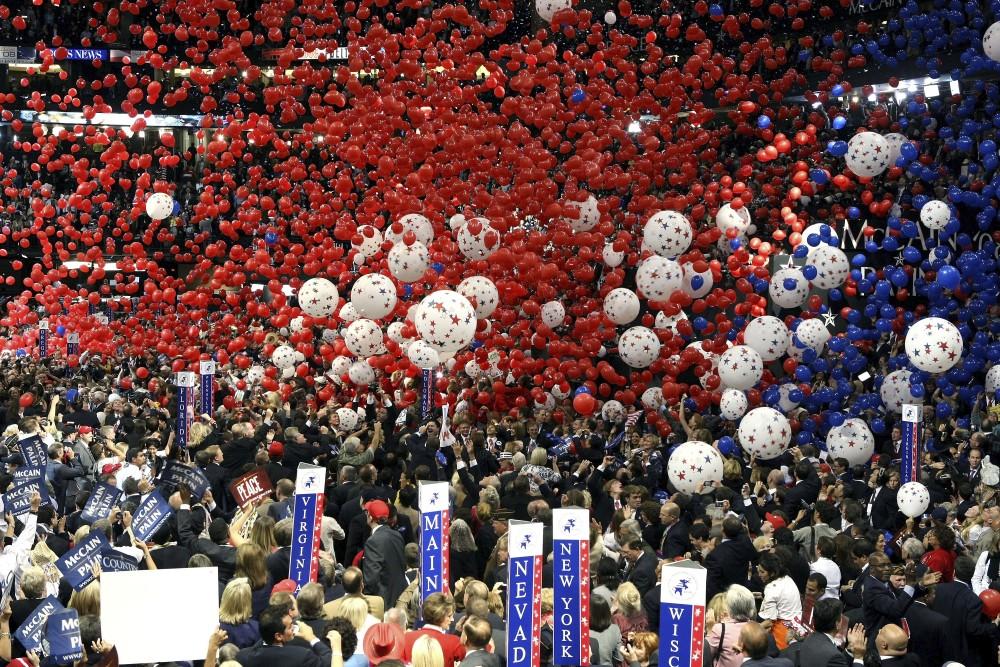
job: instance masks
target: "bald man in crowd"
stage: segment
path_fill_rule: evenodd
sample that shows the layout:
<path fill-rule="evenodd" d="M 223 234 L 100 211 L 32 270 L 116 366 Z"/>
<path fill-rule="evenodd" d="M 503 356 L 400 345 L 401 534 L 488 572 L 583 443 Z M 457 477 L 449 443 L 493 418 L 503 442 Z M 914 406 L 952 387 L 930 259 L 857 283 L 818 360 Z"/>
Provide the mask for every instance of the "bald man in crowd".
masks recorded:
<path fill-rule="evenodd" d="M 741 631 L 736 648 L 744 654 L 745 658 L 741 667 L 794 667 L 790 659 L 778 657 L 771 657 L 767 655 L 769 643 L 769 633 L 758 622 L 746 622 Z"/>
<path fill-rule="evenodd" d="M 903 628 L 894 624 L 890 624 L 883 627 L 879 632 L 875 641 L 875 646 L 880 664 L 885 667 L 920 667 L 921 663 L 918 657 L 907 652 L 909 638 Z"/>

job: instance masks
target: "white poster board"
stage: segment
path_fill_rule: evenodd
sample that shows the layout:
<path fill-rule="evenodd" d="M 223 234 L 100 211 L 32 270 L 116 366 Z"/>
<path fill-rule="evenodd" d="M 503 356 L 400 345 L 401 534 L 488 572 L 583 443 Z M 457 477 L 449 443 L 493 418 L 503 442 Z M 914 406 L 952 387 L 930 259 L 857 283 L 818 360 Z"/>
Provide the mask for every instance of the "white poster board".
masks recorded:
<path fill-rule="evenodd" d="M 101 627 L 103 640 L 116 646 L 120 664 L 204 660 L 210 636 L 218 625 L 219 599 L 218 572 L 215 567 L 123 572 L 104 572 L 101 576 Z M 150 621 L 150 619 L 166 619 L 169 630 Z"/>

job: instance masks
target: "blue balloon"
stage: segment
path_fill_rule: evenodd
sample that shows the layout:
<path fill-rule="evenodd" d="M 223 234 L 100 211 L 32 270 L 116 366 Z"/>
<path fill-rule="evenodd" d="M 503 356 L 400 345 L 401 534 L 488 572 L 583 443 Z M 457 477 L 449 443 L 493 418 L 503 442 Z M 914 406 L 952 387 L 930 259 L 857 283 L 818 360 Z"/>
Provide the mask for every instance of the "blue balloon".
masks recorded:
<path fill-rule="evenodd" d="M 837 115 L 832 121 L 832 127 L 836 130 L 840 130 L 847 126 L 847 119 L 841 115 Z"/>
<path fill-rule="evenodd" d="M 65 328 L 63 325 L 59 325 L 56 327 L 56 331 L 57 335 L 62 336 L 65 334 Z"/>
<path fill-rule="evenodd" d="M 278 240 L 278 236 L 276 232 L 272 231 L 267 231 L 264 236 L 265 243 L 268 245 L 274 245 Z"/>
<path fill-rule="evenodd" d="M 771 119 L 765 115 L 760 115 L 757 120 L 757 125 L 759 129 L 766 129 L 770 127 L 772 123 Z"/>
<path fill-rule="evenodd" d="M 836 157 L 841 157 L 847 153 L 848 149 L 847 142 L 837 140 L 829 143 L 826 150 L 832 155 Z"/>
<path fill-rule="evenodd" d="M 583 394 L 590 394 L 592 393 L 589 388 L 585 385 L 580 385 L 574 392 L 574 397 Z"/>
<path fill-rule="evenodd" d="M 67 402 L 73 402 L 76 398 L 78 394 L 78 390 L 75 388 L 69 388 L 66 393 L 66 398 Z"/>
<path fill-rule="evenodd" d="M 691 286 L 693 290 L 698 290 L 702 288 L 704 284 L 704 278 L 700 275 L 694 275 L 691 280 Z"/>
<path fill-rule="evenodd" d="M 181 207 L 180 203 L 176 200 L 174 200 L 173 205 L 172 214 L 176 216 L 177 215 L 179 215 L 181 211 Z"/>
<path fill-rule="evenodd" d="M 959 271 L 950 265 L 946 265 L 937 270 L 936 282 L 942 287 L 949 290 L 953 290 L 957 288 L 961 281 L 961 275 Z"/>
<path fill-rule="evenodd" d="M 718 447 L 720 452 L 724 455 L 732 455 L 735 451 L 736 447 L 735 442 L 731 436 L 723 436 L 718 441 Z"/>
<path fill-rule="evenodd" d="M 434 263 L 430 266 L 439 274 L 443 273 L 443 271 L 444 267 L 442 263 Z"/>
<path fill-rule="evenodd" d="M 585 98 L 585 94 L 583 90 L 579 88 L 575 88 L 572 93 L 570 98 L 572 103 L 577 104 L 581 103 Z"/>

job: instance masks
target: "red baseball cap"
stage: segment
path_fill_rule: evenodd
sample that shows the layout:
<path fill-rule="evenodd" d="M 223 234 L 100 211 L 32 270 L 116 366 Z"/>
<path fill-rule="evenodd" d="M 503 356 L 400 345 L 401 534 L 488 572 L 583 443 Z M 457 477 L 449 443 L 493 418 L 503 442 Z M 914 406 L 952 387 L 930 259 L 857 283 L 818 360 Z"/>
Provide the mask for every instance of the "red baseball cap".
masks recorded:
<path fill-rule="evenodd" d="M 368 502 L 364 507 L 364 508 L 373 519 L 387 519 L 390 515 L 390 509 L 386 502 L 377 499 Z"/>
<path fill-rule="evenodd" d="M 85 425 L 82 425 L 78 427 L 78 433 L 83 434 L 89 434 L 93 432 L 93 428 L 89 426 Z"/>
<path fill-rule="evenodd" d="M 288 579 L 284 579 L 273 586 L 271 590 L 271 594 L 282 592 L 295 593 L 298 585 L 294 580 Z"/>
<path fill-rule="evenodd" d="M 775 530 L 786 527 L 786 523 L 781 517 L 769 512 L 765 514 L 765 520 L 771 524 Z"/>
<path fill-rule="evenodd" d="M 284 452 L 284 447 L 282 442 L 274 441 L 268 445 L 267 451 L 269 456 L 276 457 L 282 457 Z"/>

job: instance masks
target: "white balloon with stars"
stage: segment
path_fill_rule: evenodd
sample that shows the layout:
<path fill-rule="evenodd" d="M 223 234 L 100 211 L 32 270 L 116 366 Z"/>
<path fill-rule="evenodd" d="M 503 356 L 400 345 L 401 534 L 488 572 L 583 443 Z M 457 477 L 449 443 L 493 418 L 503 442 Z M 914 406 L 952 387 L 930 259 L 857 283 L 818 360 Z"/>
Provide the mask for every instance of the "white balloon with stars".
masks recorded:
<path fill-rule="evenodd" d="M 788 419 L 781 412 L 769 407 L 758 407 L 747 413 L 740 422 L 737 432 L 740 445 L 745 452 L 752 454 L 763 460 L 773 459 L 781 455 L 787 448 L 790 442 L 792 433 Z"/>
<path fill-rule="evenodd" d="M 297 299 L 300 309 L 309 316 L 319 318 L 333 316 L 339 301 L 339 294 L 335 284 L 324 278 L 311 278 L 303 283 L 297 293 Z"/>
<path fill-rule="evenodd" d="M 845 156 L 845 161 L 848 168 L 855 174 L 862 177 L 874 177 L 883 173 L 889 166 L 890 151 L 888 143 L 879 133 L 865 131 L 855 135 L 848 141 L 848 150 Z"/>
<path fill-rule="evenodd" d="M 744 340 L 745 344 L 756 350 L 763 360 L 767 362 L 773 361 L 781 357 L 789 347 L 790 333 L 782 320 L 773 316 L 762 316 L 751 320 L 744 331 Z"/>
<path fill-rule="evenodd" d="M 638 326 L 626 330 L 619 338 L 618 345 L 619 355 L 624 362 L 633 368 L 645 368 L 652 364 L 659 356 L 661 345 L 656 333 L 646 327 Z"/>
<path fill-rule="evenodd" d="M 741 390 L 750 389 L 759 382 L 762 376 L 764 365 L 762 358 L 754 349 L 746 345 L 740 345 L 729 349 L 721 355 L 718 368 L 719 377 L 725 387 Z"/>
<path fill-rule="evenodd" d="M 647 221 L 643 230 L 643 239 L 649 249 L 658 255 L 669 258 L 674 259 L 688 250 L 692 241 L 693 234 L 690 222 L 680 213 L 673 211 L 662 211 L 652 215 Z"/>
<path fill-rule="evenodd" d="M 932 373 L 940 373 L 948 370 L 960 362 L 963 350 L 963 340 L 960 332 L 954 324 L 941 318 L 927 317 L 912 324 L 907 332 L 904 345 L 908 360 L 918 369 Z"/>
<path fill-rule="evenodd" d="M 415 326 L 422 339 L 440 350 L 456 351 L 468 345 L 474 339 L 476 328 L 476 312 L 465 296 L 450 290 L 438 290 L 424 298 L 415 317 Z"/>
<path fill-rule="evenodd" d="M 681 493 L 694 493 L 699 487 L 709 482 L 717 484 L 721 483 L 723 474 L 724 462 L 720 453 L 709 444 L 701 441 L 688 441 L 678 446 L 671 454 L 667 464 L 669 481 Z"/>
<path fill-rule="evenodd" d="M 925 513 L 930 504 L 930 495 L 928 489 L 921 482 L 909 482 L 902 485 L 898 490 L 896 499 L 899 511 L 909 518 L 914 518 Z"/>
<path fill-rule="evenodd" d="M 845 458 L 851 466 L 862 465 L 867 463 L 874 453 L 874 436 L 866 423 L 857 417 L 845 420 L 840 426 L 831 428 L 826 438 L 827 450 L 831 458 Z"/>

